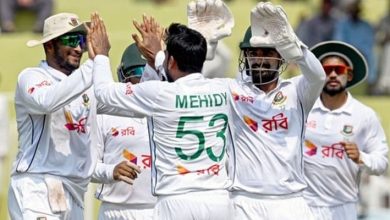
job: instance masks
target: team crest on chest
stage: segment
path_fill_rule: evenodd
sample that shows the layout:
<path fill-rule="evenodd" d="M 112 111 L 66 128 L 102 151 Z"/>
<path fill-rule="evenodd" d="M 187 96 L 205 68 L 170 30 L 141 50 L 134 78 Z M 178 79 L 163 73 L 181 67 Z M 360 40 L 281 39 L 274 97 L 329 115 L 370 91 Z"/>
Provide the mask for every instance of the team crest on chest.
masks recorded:
<path fill-rule="evenodd" d="M 353 126 L 351 125 L 344 125 L 343 130 L 341 132 L 342 135 L 347 136 L 352 136 L 353 134 Z"/>
<path fill-rule="evenodd" d="M 288 98 L 281 92 L 283 91 L 279 91 L 275 96 L 272 102 L 273 105 L 283 105 L 285 101 Z"/>
<path fill-rule="evenodd" d="M 89 107 L 90 101 L 89 103 L 90 100 L 87 94 L 83 94 L 82 97 L 83 101 L 83 105 L 86 107 Z"/>

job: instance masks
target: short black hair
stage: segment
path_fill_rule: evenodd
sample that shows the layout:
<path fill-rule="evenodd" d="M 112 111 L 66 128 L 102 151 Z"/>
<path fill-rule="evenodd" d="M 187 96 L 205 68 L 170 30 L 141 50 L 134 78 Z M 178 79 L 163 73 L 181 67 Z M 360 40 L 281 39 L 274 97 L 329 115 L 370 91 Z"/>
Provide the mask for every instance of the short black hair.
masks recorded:
<path fill-rule="evenodd" d="M 172 23 L 166 30 L 166 34 L 165 43 L 167 47 L 167 51 L 169 56 L 173 56 L 176 61 L 178 65 L 178 69 L 183 72 L 194 73 L 201 72 L 202 68 L 206 58 L 207 50 L 207 44 L 206 40 L 198 31 L 191 29 L 184 25 L 177 23 Z"/>

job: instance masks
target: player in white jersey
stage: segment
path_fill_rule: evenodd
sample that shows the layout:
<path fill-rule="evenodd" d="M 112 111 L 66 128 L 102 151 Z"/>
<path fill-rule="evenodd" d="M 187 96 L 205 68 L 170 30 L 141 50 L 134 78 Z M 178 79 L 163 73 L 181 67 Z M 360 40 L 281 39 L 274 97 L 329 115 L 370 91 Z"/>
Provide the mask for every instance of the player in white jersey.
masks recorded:
<path fill-rule="evenodd" d="M 149 220 L 153 218 L 153 209 L 157 199 L 151 194 L 151 159 L 146 118 L 134 118 L 104 115 L 98 115 L 98 133 L 103 142 L 99 145 L 98 156 L 100 157 L 93 176 L 93 182 L 100 182 L 96 192 L 96 198 L 102 201 L 99 212 L 99 220 Z M 125 83 L 130 82 L 136 85 L 140 80 L 146 61 L 142 57 L 134 43 L 127 47 L 122 56 L 121 63 L 117 71 L 119 81 Z M 127 163 L 133 163 L 141 167 L 141 172 L 135 181 L 130 180 L 120 173 L 127 173 L 133 168 Z"/>
<path fill-rule="evenodd" d="M 230 219 L 232 210 L 227 190 L 231 183 L 228 177 L 226 166 L 226 150 L 230 139 L 228 122 L 230 117 L 229 110 L 230 97 L 227 84 L 221 80 L 204 78 L 200 73 L 206 57 L 207 43 L 200 33 L 177 23 L 170 25 L 165 34 L 166 57 L 164 65 L 168 81 L 149 81 L 134 85 L 130 83 L 125 84 L 113 83 L 108 56 L 109 44 L 103 24 L 98 15 L 92 15 L 91 45 L 90 49 L 96 56 L 94 60 L 94 77 L 95 93 L 98 99 L 104 103 L 118 108 L 133 111 L 137 114 L 148 117 L 148 123 L 152 161 L 152 193 L 158 196 L 154 214 L 154 219 Z M 141 26 L 135 22 L 137 28 L 141 33 L 144 43 L 149 33 L 156 29 L 148 26 L 154 21 L 145 19 Z M 142 43 L 138 37 L 134 37 L 138 45 Z M 156 45 L 161 46 L 158 39 Z"/>
<path fill-rule="evenodd" d="M 378 175 L 385 173 L 388 163 L 388 144 L 382 127 L 374 111 L 354 98 L 346 89 L 351 87 L 361 82 L 366 78 L 368 69 L 365 59 L 357 49 L 350 45 L 339 41 L 330 41 L 317 44 L 311 50 L 320 60 L 327 75 L 326 82 L 320 97 L 316 102 L 308 117 L 305 138 L 304 158 L 306 179 L 309 186 L 305 191 L 304 196 L 318 220 L 357 220 L 357 208 L 359 189 L 360 175 L 362 171 L 367 171 L 371 174 Z"/>
<path fill-rule="evenodd" d="M 325 79 L 325 74 L 318 60 L 297 38 L 290 25 L 282 8 L 271 4 L 261 2 L 252 11 L 251 24 L 240 47 L 242 50 L 240 66 L 243 76 L 243 80 L 225 80 L 229 87 L 233 100 L 232 106 L 235 138 L 235 148 L 230 161 L 230 175 L 235 184 L 231 188 L 235 210 L 234 219 L 312 219 L 311 213 L 302 196 L 302 191 L 306 186 L 303 173 L 303 157 L 302 152 L 304 127 L 306 118 L 312 106 L 319 95 Z M 212 43 L 214 33 L 223 32 L 218 28 L 225 27 L 224 19 L 215 18 L 218 14 L 223 16 L 229 13 L 221 7 L 212 6 L 219 5 L 218 1 L 198 1 L 189 3 L 188 10 L 189 27 L 199 30 Z M 285 61 L 295 61 L 301 68 L 303 75 L 286 81 L 279 79 L 281 69 Z"/>
<path fill-rule="evenodd" d="M 93 90 L 89 89 L 92 84 L 92 75 L 93 61 L 89 59 L 80 66 L 81 57 L 86 48 L 86 31 L 84 23 L 80 22 L 77 15 L 70 13 L 60 13 L 47 18 L 44 26 L 43 39 L 39 41 L 34 40 L 27 42 L 27 46 L 35 46 L 43 44 L 47 60 L 41 62 L 38 67 L 25 68 L 19 75 L 15 95 L 15 105 L 19 144 L 17 158 L 13 165 L 8 196 L 8 203 L 9 213 L 12 219 L 83 219 L 83 197 L 97 160 L 96 152 L 90 147 L 96 145 L 96 119 L 97 105 Z"/>
<path fill-rule="evenodd" d="M 235 168 L 234 183 L 230 190 L 235 209 L 235 219 L 268 219 L 272 220 L 287 219 L 312 219 L 313 217 L 302 195 L 302 191 L 307 187 L 304 179 L 302 150 L 305 121 L 310 110 L 319 95 L 325 79 L 325 75 L 318 60 L 296 36 L 289 23 L 282 7 L 268 3 L 260 2 L 251 10 L 251 25 L 246 32 L 243 40 L 240 44 L 241 51 L 239 68 L 243 77 L 238 82 L 236 88 L 231 88 L 234 98 L 234 105 L 235 157 Z M 286 62 L 294 62 L 299 65 L 302 75 L 284 81 L 279 76 Z"/>

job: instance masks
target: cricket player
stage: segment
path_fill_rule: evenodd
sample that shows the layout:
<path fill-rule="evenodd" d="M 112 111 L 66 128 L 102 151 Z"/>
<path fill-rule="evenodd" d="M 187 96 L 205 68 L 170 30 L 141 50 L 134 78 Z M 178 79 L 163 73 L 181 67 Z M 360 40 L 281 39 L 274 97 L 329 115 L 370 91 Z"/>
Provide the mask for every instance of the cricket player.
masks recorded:
<path fill-rule="evenodd" d="M 93 177 L 93 182 L 103 183 L 97 187 L 96 194 L 96 198 L 102 201 L 99 212 L 99 220 L 118 220 L 122 219 L 131 220 L 149 220 L 153 219 L 153 209 L 157 199 L 151 194 L 151 160 L 147 124 L 146 118 L 134 118 L 105 115 L 98 115 L 98 133 L 102 143 L 99 144 L 98 156 L 99 160 L 95 169 Z M 146 64 L 146 60 L 142 58 L 135 44 L 134 43 L 127 47 L 122 56 L 121 63 L 118 68 L 117 73 L 119 81 L 123 83 L 129 82 L 136 85 L 140 80 Z M 137 164 L 140 168 L 141 172 L 134 181 L 121 174 L 131 172 L 132 167 L 129 163 Z"/>
<path fill-rule="evenodd" d="M 229 161 L 229 173 L 234 185 L 230 189 L 234 207 L 234 219 L 314 219 L 302 195 L 303 191 L 307 186 L 304 178 L 302 149 L 305 121 L 310 110 L 320 93 L 325 80 L 325 74 L 319 61 L 299 40 L 294 33 L 282 7 L 268 3 L 260 2 L 251 10 L 251 26 L 247 31 L 241 44 L 240 69 L 243 76 L 241 80 L 225 79 L 225 83 L 229 85 L 230 92 L 232 96 L 232 110 L 235 146 Z M 218 1 L 196 1 L 188 4 L 188 21 L 189 27 L 199 31 L 205 36 L 210 46 L 216 44 L 214 33 L 227 33 L 223 28 L 230 25 L 231 21 L 222 19 L 230 16 L 230 12 Z M 286 62 L 296 62 L 302 71 L 303 75 L 287 80 L 281 80 L 279 76 Z M 158 58 L 157 54 L 155 63 L 159 63 Z"/>
<path fill-rule="evenodd" d="M 204 37 L 198 32 L 178 23 L 171 24 L 166 30 L 164 41 L 166 46 L 164 66 L 168 82 L 149 81 L 134 85 L 130 84 L 114 83 L 111 73 L 108 52 L 110 47 L 104 25 L 98 15 L 92 14 L 91 43 L 90 50 L 94 55 L 94 81 L 96 98 L 103 103 L 117 108 L 132 111 L 139 115 L 147 116 L 152 160 L 152 193 L 158 197 L 154 213 L 154 219 L 205 219 L 222 220 L 231 219 L 231 213 L 232 209 L 227 190 L 231 183 L 229 179 L 226 167 L 226 151 L 230 144 L 229 123 L 230 116 L 229 105 L 231 96 L 228 89 L 228 85 L 221 80 L 204 78 L 200 72 L 206 57 L 207 49 L 207 43 Z M 148 36 L 156 36 L 156 22 L 152 19 L 144 19 L 143 24 L 134 23 L 141 34 L 142 41 L 137 34 L 133 36 L 138 46 L 149 41 Z M 158 38 L 154 43 L 158 47 L 162 47 Z"/>
<path fill-rule="evenodd" d="M 347 89 L 360 83 L 366 79 L 368 71 L 367 63 L 361 53 L 351 45 L 338 41 L 327 41 L 315 45 L 311 50 L 320 60 L 327 77 L 320 97 L 316 102 L 308 117 L 305 138 L 304 158 L 306 179 L 309 186 L 304 192 L 304 196 L 316 218 L 320 220 L 356 220 L 360 178 L 361 172 L 366 171 L 370 174 L 377 175 L 383 174 L 386 170 L 388 165 L 388 144 L 382 127 L 374 111 L 354 98 Z"/>
<path fill-rule="evenodd" d="M 60 13 L 50 17 L 45 20 L 43 36 L 42 40 L 32 40 L 27 42 L 28 47 L 43 45 L 45 51 L 46 59 L 37 66 L 24 69 L 19 75 L 15 95 L 15 105 L 19 144 L 18 153 L 12 169 L 8 197 L 8 208 L 11 219 L 83 219 L 83 197 L 97 161 L 96 151 L 91 147 L 96 145 L 96 115 L 97 111 L 107 112 L 116 110 L 102 106 L 98 108 L 93 89 L 91 89 L 93 63 L 91 59 L 80 65 L 81 56 L 86 50 L 86 33 L 85 24 L 79 20 L 77 15 L 70 13 Z M 139 169 L 135 166 L 132 171 L 133 175 Z M 126 111 L 122 111 L 123 114 L 133 115 Z"/>
<path fill-rule="evenodd" d="M 230 85 L 231 92 L 233 96 L 233 116 L 235 148 L 233 161 L 229 163 L 233 181 L 233 185 L 230 189 L 234 205 L 234 218 L 238 220 L 247 219 L 314 219 L 303 197 L 302 192 L 307 186 L 304 178 L 302 149 L 305 123 L 307 116 L 315 101 L 318 97 L 326 77 L 319 61 L 296 36 L 282 7 L 268 3 L 260 2 L 251 10 L 251 25 L 246 32 L 243 40 L 240 44 L 241 51 L 239 68 L 243 78 Z M 287 62 L 297 62 L 303 74 L 286 81 L 278 78 Z M 202 30 L 207 30 L 207 19 L 197 19 L 202 21 L 202 29 L 198 23 L 189 26 Z M 190 10 L 201 11 L 203 2 L 199 1 L 189 6 Z M 194 20 L 193 15 L 203 15 L 199 13 L 189 13 L 189 21 Z"/>

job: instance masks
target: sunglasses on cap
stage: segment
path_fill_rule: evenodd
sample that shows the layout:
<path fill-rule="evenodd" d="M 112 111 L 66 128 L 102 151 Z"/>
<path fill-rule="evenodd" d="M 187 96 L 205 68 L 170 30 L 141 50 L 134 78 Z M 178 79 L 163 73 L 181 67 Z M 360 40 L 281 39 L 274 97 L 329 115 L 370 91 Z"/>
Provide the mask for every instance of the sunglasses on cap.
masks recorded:
<path fill-rule="evenodd" d="M 123 71 L 121 67 L 119 70 L 121 74 L 124 79 L 136 77 L 142 77 L 143 71 L 144 73 L 144 69 L 145 67 L 143 66 L 140 66 L 133 68 L 127 71 Z"/>
<path fill-rule="evenodd" d="M 82 34 L 78 33 L 71 33 L 69 34 L 63 35 L 59 37 L 58 38 L 62 45 L 67 46 L 74 48 L 75 48 L 80 45 L 81 48 L 84 49 L 86 48 L 86 36 Z"/>
<path fill-rule="evenodd" d="M 323 68 L 326 74 L 326 75 L 330 75 L 333 71 L 338 75 L 346 74 L 347 73 L 352 70 L 350 67 L 343 65 L 323 65 Z"/>

